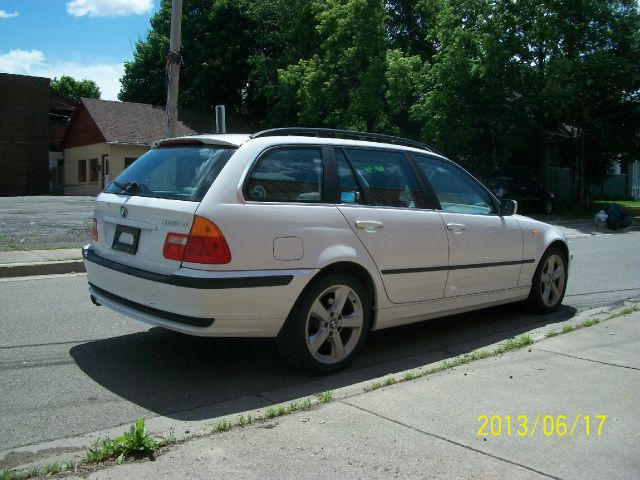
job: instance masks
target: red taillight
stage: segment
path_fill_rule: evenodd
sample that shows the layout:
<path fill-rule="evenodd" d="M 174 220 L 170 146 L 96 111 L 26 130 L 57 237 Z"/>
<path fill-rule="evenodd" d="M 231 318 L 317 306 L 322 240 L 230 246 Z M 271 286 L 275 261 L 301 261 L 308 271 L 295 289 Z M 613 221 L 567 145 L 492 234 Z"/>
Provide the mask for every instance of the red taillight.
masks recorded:
<path fill-rule="evenodd" d="M 173 233 L 168 233 L 164 245 L 163 252 L 163 256 L 168 259 L 182 261 L 186 247 L 190 235 L 179 234 Z"/>
<path fill-rule="evenodd" d="M 97 219 L 95 218 L 93 218 L 92 229 L 91 237 L 92 241 L 97 242 L 99 238 L 97 226 Z"/>
<path fill-rule="evenodd" d="M 202 217 L 196 216 L 189 235 L 173 233 L 167 234 L 163 250 L 163 254 L 165 258 L 192 263 L 213 264 L 225 264 L 231 262 L 231 254 L 227 243 L 222 233 L 214 223 Z"/>

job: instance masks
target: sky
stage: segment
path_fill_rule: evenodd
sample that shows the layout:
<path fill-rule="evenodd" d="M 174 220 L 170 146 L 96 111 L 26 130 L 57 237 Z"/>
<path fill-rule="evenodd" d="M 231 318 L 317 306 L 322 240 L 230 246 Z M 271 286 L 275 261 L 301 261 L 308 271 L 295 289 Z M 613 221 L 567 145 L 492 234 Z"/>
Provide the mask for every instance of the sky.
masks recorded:
<path fill-rule="evenodd" d="M 97 83 L 101 91 L 101 99 L 116 100 L 124 70 L 124 62 L 132 60 L 136 42 L 145 38 L 150 28 L 149 19 L 159 8 L 160 0 L 0 0 L 0 72 L 53 78 L 68 75 L 78 80 L 89 79 Z"/>

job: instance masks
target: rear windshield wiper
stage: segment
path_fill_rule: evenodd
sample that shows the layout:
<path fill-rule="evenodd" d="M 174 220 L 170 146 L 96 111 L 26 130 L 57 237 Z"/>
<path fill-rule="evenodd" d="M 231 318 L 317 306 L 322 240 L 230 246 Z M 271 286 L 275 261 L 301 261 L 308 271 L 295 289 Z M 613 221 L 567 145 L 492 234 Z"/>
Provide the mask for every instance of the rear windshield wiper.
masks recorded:
<path fill-rule="evenodd" d="M 115 186 L 128 193 L 140 193 L 142 190 L 137 182 L 134 181 L 123 184 L 116 181 L 112 181 Z"/>

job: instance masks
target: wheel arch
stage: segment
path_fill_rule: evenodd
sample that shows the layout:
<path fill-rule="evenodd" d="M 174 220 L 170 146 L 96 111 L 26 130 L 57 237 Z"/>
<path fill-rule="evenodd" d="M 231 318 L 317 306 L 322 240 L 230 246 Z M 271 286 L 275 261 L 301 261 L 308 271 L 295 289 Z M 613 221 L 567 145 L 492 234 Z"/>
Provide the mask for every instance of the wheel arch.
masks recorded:
<path fill-rule="evenodd" d="M 307 284 L 299 294 L 298 297 L 289 312 L 288 318 L 297 305 L 304 297 L 310 288 L 320 279 L 333 274 L 342 274 L 350 276 L 357 280 L 363 287 L 370 296 L 370 309 L 371 319 L 370 328 L 375 330 L 376 318 L 377 290 L 375 282 L 369 271 L 363 266 L 355 262 L 347 261 L 338 261 L 325 266 L 319 270 Z"/>
<path fill-rule="evenodd" d="M 556 247 L 559 248 L 564 255 L 566 263 L 567 275 L 570 268 L 571 258 L 568 246 L 563 240 L 557 239 L 549 244 L 545 250 L 545 254 L 549 249 Z"/>

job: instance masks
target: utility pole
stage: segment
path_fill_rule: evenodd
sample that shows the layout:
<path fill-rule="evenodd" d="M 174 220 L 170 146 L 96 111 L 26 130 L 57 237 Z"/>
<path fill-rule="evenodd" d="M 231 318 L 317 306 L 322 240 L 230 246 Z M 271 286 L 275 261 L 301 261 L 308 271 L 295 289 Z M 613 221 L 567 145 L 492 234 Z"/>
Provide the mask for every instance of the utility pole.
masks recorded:
<path fill-rule="evenodd" d="M 180 66 L 182 63 L 182 58 L 180 54 L 181 30 L 182 6 L 182 0 L 172 0 L 171 28 L 170 33 L 170 49 L 167 58 L 166 66 L 168 79 L 167 102 L 166 106 L 167 122 L 167 137 L 171 137 L 176 136 L 177 114 L 177 109 L 179 90 L 179 80 Z"/>

